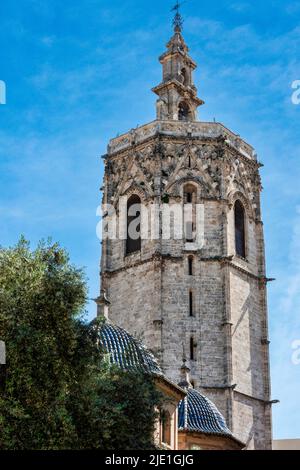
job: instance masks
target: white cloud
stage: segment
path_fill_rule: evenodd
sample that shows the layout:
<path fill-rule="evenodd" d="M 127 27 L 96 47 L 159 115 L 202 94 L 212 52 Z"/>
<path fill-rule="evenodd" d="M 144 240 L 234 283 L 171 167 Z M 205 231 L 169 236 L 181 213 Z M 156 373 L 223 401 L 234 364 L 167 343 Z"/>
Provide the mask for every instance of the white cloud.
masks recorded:
<path fill-rule="evenodd" d="M 50 47 L 54 44 L 56 39 L 55 36 L 44 36 L 46 37 L 42 37 L 41 40 L 42 44 L 43 44 L 48 47 Z"/>
<path fill-rule="evenodd" d="M 299 12 L 300 10 L 300 3 L 298 2 L 290 2 L 292 3 L 288 3 L 285 8 L 286 12 L 290 15 L 293 15 Z"/>
<path fill-rule="evenodd" d="M 235 2 L 230 5 L 230 9 L 236 12 L 241 13 L 248 11 L 250 6 L 249 3 L 243 2 Z"/>
<path fill-rule="evenodd" d="M 294 316 L 295 321 L 297 319 L 296 323 L 299 328 L 298 334 L 300 338 L 300 322 L 299 318 L 300 306 L 300 205 L 296 209 L 296 215 L 293 226 L 292 240 L 290 244 L 289 265 L 287 270 L 289 274 L 286 277 L 286 287 L 281 305 L 284 313 Z M 297 334 L 296 330 L 294 334 Z"/>

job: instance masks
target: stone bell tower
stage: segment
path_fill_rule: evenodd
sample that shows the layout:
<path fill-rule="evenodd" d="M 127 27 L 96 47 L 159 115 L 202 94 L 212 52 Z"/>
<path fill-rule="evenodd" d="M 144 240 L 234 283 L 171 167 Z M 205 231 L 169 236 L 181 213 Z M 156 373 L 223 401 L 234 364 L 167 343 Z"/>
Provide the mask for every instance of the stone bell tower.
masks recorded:
<path fill-rule="evenodd" d="M 145 343 L 157 356 L 166 375 L 178 383 L 183 345 L 186 351 L 193 386 L 211 399 L 223 413 L 233 434 L 245 443 L 248 449 L 270 449 L 272 440 L 267 309 L 264 240 L 260 204 L 261 182 L 259 172 L 260 165 L 252 147 L 220 123 L 197 121 L 197 108 L 204 103 L 197 96 L 192 74 L 197 65 L 189 56 L 183 37 L 180 16 L 176 14 L 174 35 L 167 45 L 167 51 L 159 58 L 163 68 L 162 83 L 152 90 L 158 96 L 156 120 L 111 140 L 104 158 L 105 170 L 103 193 L 103 204 L 112 206 L 103 217 L 106 222 L 112 221 L 114 209 L 118 236 L 102 240 L 101 295 L 98 300 L 99 314 L 108 309 L 110 319 L 133 334 L 143 338 Z M 175 206 L 192 206 L 193 215 L 200 208 L 201 217 L 200 239 L 195 232 L 199 229 L 194 217 L 181 237 L 175 237 L 176 225 L 169 238 L 163 236 L 161 212 L 168 206 L 171 210 Z M 157 215 L 154 235 L 148 220 L 145 213 L 154 207 Z M 128 226 L 135 222 L 137 236 L 130 237 Z M 120 215 L 124 208 L 128 213 L 122 223 Z"/>
<path fill-rule="evenodd" d="M 197 90 L 193 82 L 193 72 L 196 68 L 196 64 L 188 55 L 189 50 L 181 34 L 181 29 L 180 24 L 175 24 L 174 35 L 167 45 L 167 51 L 160 56 L 159 60 L 163 67 L 163 82 L 152 90 L 159 96 L 157 103 L 157 120 L 174 120 L 197 121 L 197 107 L 205 103 L 197 97 Z"/>

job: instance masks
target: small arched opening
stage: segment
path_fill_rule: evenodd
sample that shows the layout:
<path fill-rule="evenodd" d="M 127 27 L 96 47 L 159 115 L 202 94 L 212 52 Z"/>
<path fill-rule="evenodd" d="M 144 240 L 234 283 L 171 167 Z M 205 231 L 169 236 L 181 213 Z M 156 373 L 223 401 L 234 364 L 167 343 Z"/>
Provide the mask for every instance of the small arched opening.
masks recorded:
<path fill-rule="evenodd" d="M 178 110 L 178 119 L 181 121 L 187 121 L 191 119 L 191 114 L 189 105 L 185 102 L 181 102 L 179 105 Z"/>
<path fill-rule="evenodd" d="M 188 259 L 188 272 L 189 276 L 193 276 L 194 274 L 194 260 L 193 256 L 189 256 Z"/>
<path fill-rule="evenodd" d="M 161 437 L 162 443 L 167 445 L 170 446 L 171 444 L 171 416 L 169 412 L 170 411 L 164 410 L 161 413 Z"/>
<path fill-rule="evenodd" d="M 190 317 L 194 317 L 194 299 L 193 292 L 191 291 L 189 291 L 189 315 Z"/>
<path fill-rule="evenodd" d="M 192 338 L 191 336 L 190 341 L 190 359 L 191 361 L 195 361 L 196 359 L 196 344 L 193 336 Z"/>
<path fill-rule="evenodd" d="M 196 211 L 197 191 L 195 185 L 188 184 L 184 186 L 183 194 L 184 206 L 184 221 L 185 237 L 186 241 L 192 243 L 195 241 L 196 217 Z"/>
<path fill-rule="evenodd" d="M 127 202 L 127 231 L 126 250 L 126 254 L 130 254 L 141 250 L 141 198 L 137 195 L 132 195 Z"/>
<path fill-rule="evenodd" d="M 242 204 L 238 199 L 235 203 L 234 209 L 235 227 L 235 244 L 236 252 L 237 256 L 239 256 L 243 258 L 246 258 L 246 248 L 245 225 L 245 212 L 244 208 Z"/>
<path fill-rule="evenodd" d="M 180 77 L 181 82 L 184 86 L 188 86 L 189 82 L 188 77 L 188 73 L 186 69 L 186 68 L 183 67 L 181 70 Z"/>

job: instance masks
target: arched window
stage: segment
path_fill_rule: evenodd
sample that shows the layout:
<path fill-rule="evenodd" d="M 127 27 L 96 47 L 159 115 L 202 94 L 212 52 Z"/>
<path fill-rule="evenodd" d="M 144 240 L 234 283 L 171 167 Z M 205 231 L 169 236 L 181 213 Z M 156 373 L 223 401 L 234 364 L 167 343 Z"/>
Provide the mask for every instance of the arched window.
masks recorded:
<path fill-rule="evenodd" d="M 189 316 L 192 317 L 194 316 L 194 302 L 193 293 L 191 290 L 189 293 Z"/>
<path fill-rule="evenodd" d="M 141 250 L 141 201 L 138 195 L 132 195 L 127 202 L 127 231 L 126 250 L 126 254 L 130 254 Z"/>
<path fill-rule="evenodd" d="M 236 254 L 242 258 L 246 258 L 246 254 L 245 233 L 245 213 L 244 208 L 240 201 L 238 199 L 235 204 L 234 210 L 235 222 L 235 240 Z"/>
<path fill-rule="evenodd" d="M 196 353 L 195 355 L 196 350 L 196 346 L 195 341 L 193 337 L 191 337 L 190 340 L 190 360 L 194 361 L 196 358 Z"/>
<path fill-rule="evenodd" d="M 169 412 L 165 410 L 163 410 L 161 414 L 161 418 L 162 438 L 162 443 L 163 443 L 169 446 L 171 445 L 171 416 Z"/>
<path fill-rule="evenodd" d="M 196 203 L 197 191 L 196 187 L 192 184 L 189 183 L 184 186 L 183 196 L 184 194 L 184 202 L 187 203 Z"/>
<path fill-rule="evenodd" d="M 179 104 L 178 113 L 178 119 L 181 121 L 187 121 L 190 117 L 190 109 L 187 103 L 186 102 L 182 102 Z"/>
<path fill-rule="evenodd" d="M 188 270 L 189 276 L 193 276 L 194 272 L 194 261 L 193 256 L 189 256 L 188 261 Z"/>
<path fill-rule="evenodd" d="M 182 68 L 181 72 L 180 76 L 181 74 L 180 80 L 183 85 L 187 86 L 188 84 L 188 74 L 186 69 L 184 68 Z"/>

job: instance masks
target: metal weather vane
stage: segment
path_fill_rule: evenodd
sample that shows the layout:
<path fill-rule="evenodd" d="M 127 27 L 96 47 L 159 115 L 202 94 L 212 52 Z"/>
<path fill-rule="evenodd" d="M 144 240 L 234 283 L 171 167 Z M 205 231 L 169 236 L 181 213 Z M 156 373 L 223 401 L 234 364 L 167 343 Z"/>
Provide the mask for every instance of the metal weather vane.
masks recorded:
<path fill-rule="evenodd" d="M 180 9 L 183 4 L 187 2 L 186 1 L 180 2 L 177 0 L 176 4 L 175 5 L 171 10 L 172 12 L 175 11 L 175 16 L 173 20 L 173 25 L 175 29 L 180 31 L 182 30 L 184 21 L 182 16 L 180 12 Z"/>

